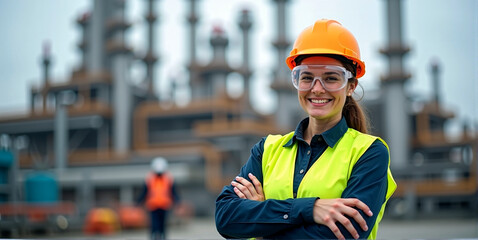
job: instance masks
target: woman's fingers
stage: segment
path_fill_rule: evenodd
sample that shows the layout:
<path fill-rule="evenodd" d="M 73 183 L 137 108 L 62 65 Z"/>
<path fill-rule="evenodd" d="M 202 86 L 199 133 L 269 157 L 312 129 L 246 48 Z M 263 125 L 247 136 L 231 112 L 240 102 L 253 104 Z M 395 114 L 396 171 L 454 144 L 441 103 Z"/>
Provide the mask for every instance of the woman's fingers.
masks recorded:
<path fill-rule="evenodd" d="M 248 199 L 251 195 L 246 187 L 239 182 L 233 181 L 232 180 L 231 184 L 234 188 L 234 192 L 241 198 L 245 198 Z"/>
<path fill-rule="evenodd" d="M 233 180 L 231 183 L 231 184 L 234 188 L 238 190 L 248 199 L 252 199 L 252 198 L 254 194 L 255 190 L 253 186 L 250 182 L 245 179 L 241 177 L 236 177 L 234 182 Z M 238 193 L 235 190 L 236 194 Z"/>
<path fill-rule="evenodd" d="M 344 211 L 346 211 L 347 206 L 341 203 L 340 199 L 321 199 L 320 213 L 319 223 L 328 226 L 329 228 L 334 234 L 338 239 L 345 239 L 342 233 L 336 224 L 338 222 L 342 224 L 351 235 L 354 238 L 358 240 L 359 236 L 355 228 L 349 219 L 345 215 Z"/>
<path fill-rule="evenodd" d="M 248 198 L 240 191 L 242 190 L 240 190 L 236 187 L 233 188 L 233 189 L 236 194 L 239 198 L 246 199 Z M 234 186 L 235 182 L 234 182 L 230 184 L 234 185 L 232 186 Z"/>
<path fill-rule="evenodd" d="M 344 204 L 349 207 L 344 208 L 344 214 L 353 218 L 361 227 L 364 231 L 368 231 L 368 227 L 365 220 L 359 212 L 355 209 L 352 207 L 355 207 L 361 210 L 366 214 L 371 217 L 373 214 L 370 210 L 368 206 L 361 201 L 357 199 L 342 199 L 346 202 Z"/>
<path fill-rule="evenodd" d="M 361 201 L 357 199 L 352 198 L 349 198 L 345 199 L 341 199 L 346 202 L 345 203 L 345 204 L 352 207 L 356 207 L 361 210 L 367 215 L 369 216 L 369 217 L 373 215 L 373 214 L 370 209 L 366 204 Z"/>
<path fill-rule="evenodd" d="M 323 224 L 327 226 L 334 234 L 337 238 L 338 239 L 345 239 L 343 235 L 340 231 L 340 230 L 337 226 L 335 222 L 335 221 L 332 220 L 332 218 L 328 218 L 330 219 L 325 219 Z"/>
<path fill-rule="evenodd" d="M 373 215 L 372 214 L 369 208 L 364 203 L 357 199 L 317 199 L 314 205 L 313 213 L 315 222 L 321 224 L 328 226 L 333 232 L 337 238 L 341 239 L 343 236 L 336 224 L 336 222 L 341 223 L 354 238 L 359 238 L 359 234 L 352 223 L 350 218 L 354 219 L 360 226 L 364 231 L 368 231 L 368 227 L 365 220 L 356 208 L 357 208 L 363 211 L 369 216 Z"/>
<path fill-rule="evenodd" d="M 258 199 L 256 200 L 262 201 L 266 200 L 264 195 L 262 186 L 259 180 L 251 173 L 248 174 L 248 175 L 250 179 L 251 179 L 256 191 Z"/>
<path fill-rule="evenodd" d="M 234 188 L 235 193 L 241 198 L 245 198 L 247 199 L 260 201 L 264 201 L 264 196 L 262 186 L 261 184 L 255 176 L 251 174 L 248 175 L 251 179 L 252 183 L 248 180 L 242 177 L 237 176 L 234 181 L 231 182 L 231 184 Z"/>
<path fill-rule="evenodd" d="M 338 222 L 340 222 L 347 230 L 353 237 L 353 238 L 357 239 L 360 237 L 357 231 L 352 223 L 348 218 L 341 214 L 339 214 L 336 218 Z"/>

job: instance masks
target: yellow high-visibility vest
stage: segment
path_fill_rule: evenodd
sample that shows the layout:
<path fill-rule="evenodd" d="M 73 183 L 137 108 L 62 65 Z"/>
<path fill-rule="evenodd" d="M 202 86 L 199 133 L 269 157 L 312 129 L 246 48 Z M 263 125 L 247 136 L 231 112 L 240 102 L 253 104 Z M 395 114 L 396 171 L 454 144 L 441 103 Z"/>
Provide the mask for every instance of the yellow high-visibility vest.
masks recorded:
<path fill-rule="evenodd" d="M 341 198 L 342 193 L 346 187 L 354 166 L 358 160 L 372 144 L 378 138 L 388 149 L 388 145 L 380 138 L 359 132 L 354 129 L 349 128 L 342 138 L 332 147 L 328 147 L 307 172 L 304 177 L 299 186 L 297 194 L 297 198 L 316 197 L 323 199 Z M 282 147 L 293 137 L 294 132 L 284 135 L 269 135 L 265 140 L 262 160 L 263 180 L 263 189 L 266 199 L 275 199 L 282 200 L 293 198 L 293 185 L 295 162 L 297 151 L 297 143 L 289 147 Z M 379 223 L 382 218 L 385 206 L 387 201 L 396 189 L 396 184 L 391 174 L 390 167 L 390 159 L 389 159 L 387 172 L 388 184 L 385 202 L 383 204 L 368 238 L 372 240 L 376 238 Z"/>

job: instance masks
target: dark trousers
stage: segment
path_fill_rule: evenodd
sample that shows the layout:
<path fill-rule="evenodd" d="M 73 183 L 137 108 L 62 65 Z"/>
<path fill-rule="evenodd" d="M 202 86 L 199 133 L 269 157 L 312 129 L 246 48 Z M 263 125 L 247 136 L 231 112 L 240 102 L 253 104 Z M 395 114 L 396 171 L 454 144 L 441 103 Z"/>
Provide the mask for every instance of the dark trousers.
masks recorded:
<path fill-rule="evenodd" d="M 166 239 L 166 227 L 167 211 L 162 209 L 156 209 L 158 210 L 151 211 L 151 224 L 150 222 L 151 228 L 151 239 L 154 240 L 162 239 Z"/>

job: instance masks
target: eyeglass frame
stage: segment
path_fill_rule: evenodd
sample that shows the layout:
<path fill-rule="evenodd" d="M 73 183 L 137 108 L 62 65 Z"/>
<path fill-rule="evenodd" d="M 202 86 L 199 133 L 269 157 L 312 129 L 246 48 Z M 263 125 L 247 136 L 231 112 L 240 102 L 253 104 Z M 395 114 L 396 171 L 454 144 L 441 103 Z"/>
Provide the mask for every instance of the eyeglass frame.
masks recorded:
<path fill-rule="evenodd" d="M 291 80 L 295 88 L 300 91 L 308 91 L 312 89 L 315 85 L 317 80 L 318 79 L 322 87 L 326 90 L 330 92 L 334 92 L 342 90 L 347 84 L 349 79 L 353 78 L 353 74 L 348 70 L 344 67 L 335 65 L 318 65 L 312 64 L 310 65 L 298 65 L 292 69 L 291 74 Z M 327 69 L 339 70 L 343 72 L 344 78 L 345 80 L 342 86 L 336 89 L 330 89 L 326 87 L 322 79 L 322 77 L 313 75 L 314 77 L 310 86 L 310 88 L 306 89 L 300 89 L 298 85 L 294 79 L 295 79 L 296 71 L 301 68 L 307 68 L 310 67 L 324 67 Z"/>

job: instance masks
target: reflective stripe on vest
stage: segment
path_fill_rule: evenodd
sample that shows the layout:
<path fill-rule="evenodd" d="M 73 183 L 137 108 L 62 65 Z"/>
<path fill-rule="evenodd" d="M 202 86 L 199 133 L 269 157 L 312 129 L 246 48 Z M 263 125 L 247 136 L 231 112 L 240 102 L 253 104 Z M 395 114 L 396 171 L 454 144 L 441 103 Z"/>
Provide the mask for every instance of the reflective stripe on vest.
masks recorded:
<path fill-rule="evenodd" d="M 155 174 L 150 174 L 147 179 L 146 182 L 148 188 L 148 192 L 146 201 L 146 205 L 149 210 L 164 209 L 166 210 L 170 208 L 172 204 L 171 188 L 172 184 L 172 179 L 169 175 L 165 174 L 159 177 Z"/>
<path fill-rule="evenodd" d="M 366 134 L 361 133 L 351 128 L 342 137 L 333 148 L 329 147 L 323 153 L 306 173 L 299 186 L 297 196 L 298 198 L 313 197 L 319 197 L 323 199 L 340 198 L 347 185 L 348 180 L 355 164 L 376 139 L 379 139 L 388 149 L 388 145 L 380 138 Z M 262 159 L 263 181 L 263 188 L 266 199 L 275 199 L 284 200 L 289 198 L 293 198 L 293 185 L 295 162 L 297 151 L 297 143 L 289 147 L 282 147 L 293 137 L 294 131 L 283 136 L 279 135 L 269 135 L 264 144 L 264 150 Z M 369 239 L 375 239 L 378 228 L 378 224 L 382 218 L 386 202 L 396 189 L 396 184 L 388 167 L 387 174 L 388 184 L 386 198 L 377 217 L 375 224 L 369 235 Z M 388 164 L 390 167 L 390 158 Z"/>

